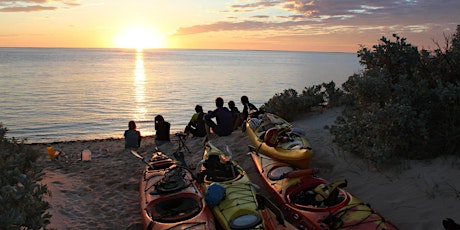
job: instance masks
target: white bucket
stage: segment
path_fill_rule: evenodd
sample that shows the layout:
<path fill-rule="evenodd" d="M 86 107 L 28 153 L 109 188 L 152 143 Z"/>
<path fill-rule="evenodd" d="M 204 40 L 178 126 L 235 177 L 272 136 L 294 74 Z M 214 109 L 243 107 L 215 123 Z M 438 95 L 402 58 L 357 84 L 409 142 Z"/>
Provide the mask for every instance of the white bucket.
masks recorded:
<path fill-rule="evenodd" d="M 86 149 L 82 151 L 81 156 L 81 160 L 84 161 L 90 161 L 91 159 L 91 151 L 88 149 Z"/>

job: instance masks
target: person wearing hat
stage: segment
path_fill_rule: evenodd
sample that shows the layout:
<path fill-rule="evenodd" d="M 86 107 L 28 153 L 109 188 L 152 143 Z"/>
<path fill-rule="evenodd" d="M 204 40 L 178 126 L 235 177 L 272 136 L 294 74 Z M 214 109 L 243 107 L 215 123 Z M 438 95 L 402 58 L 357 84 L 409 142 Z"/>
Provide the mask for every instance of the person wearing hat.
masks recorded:
<path fill-rule="evenodd" d="M 195 112 L 192 116 L 184 131 L 186 133 L 190 133 L 195 137 L 202 137 L 206 136 L 207 132 L 206 131 L 204 119 L 204 114 L 203 109 L 201 105 L 196 105 L 195 108 Z"/>

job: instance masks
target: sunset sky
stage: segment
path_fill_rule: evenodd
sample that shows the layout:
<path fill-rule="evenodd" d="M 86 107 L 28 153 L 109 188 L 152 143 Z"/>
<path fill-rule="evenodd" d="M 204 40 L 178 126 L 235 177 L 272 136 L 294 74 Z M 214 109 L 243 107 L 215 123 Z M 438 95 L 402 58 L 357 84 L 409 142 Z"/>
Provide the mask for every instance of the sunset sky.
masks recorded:
<path fill-rule="evenodd" d="M 436 48 L 434 41 L 444 44 L 444 37 L 453 34 L 460 21 L 460 0 L 303 0 L 236 0 L 232 1 L 216 0 L 174 0 L 166 1 L 142 0 L 0 0 L 0 47 L 55 47 L 100 48 L 126 47 L 133 48 L 176 48 L 199 49 L 239 49 L 356 52 L 362 44 L 367 47 L 377 44 L 382 35 L 391 38 L 393 33 L 406 38 L 408 42 L 419 47 L 431 50 Z"/>

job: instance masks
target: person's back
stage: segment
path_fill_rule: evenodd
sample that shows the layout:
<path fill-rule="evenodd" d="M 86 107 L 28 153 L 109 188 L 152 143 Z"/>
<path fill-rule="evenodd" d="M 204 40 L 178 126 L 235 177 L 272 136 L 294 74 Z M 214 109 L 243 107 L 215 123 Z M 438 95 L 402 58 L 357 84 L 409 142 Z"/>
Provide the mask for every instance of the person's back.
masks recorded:
<path fill-rule="evenodd" d="M 125 142 L 125 148 L 139 148 L 140 146 L 141 140 L 141 136 L 140 132 L 136 130 L 136 125 L 134 121 L 130 121 L 128 125 L 129 129 L 124 132 Z"/>
<path fill-rule="evenodd" d="M 219 97 L 217 97 L 215 102 L 217 108 L 213 111 L 205 115 L 205 119 L 206 123 L 214 132 L 215 133 L 220 136 L 226 136 L 231 134 L 233 130 L 233 119 L 232 114 L 228 108 L 224 107 L 223 106 L 223 99 Z M 217 125 L 216 123 L 215 123 L 210 119 L 215 118 L 216 118 Z"/>
<path fill-rule="evenodd" d="M 251 111 L 256 112 L 258 112 L 258 110 L 256 106 L 249 102 L 249 100 L 247 96 L 242 96 L 241 98 L 241 102 L 243 105 L 243 119 L 245 120 L 248 116 Z"/>
<path fill-rule="evenodd" d="M 204 113 L 202 112 L 201 111 L 198 115 L 196 125 L 196 133 L 193 135 L 197 137 L 202 137 L 206 136 L 207 133 L 206 130 L 204 118 Z"/>
<path fill-rule="evenodd" d="M 234 101 L 229 101 L 228 104 L 230 110 L 232 114 L 233 120 L 233 129 L 235 130 L 240 126 L 242 125 L 243 121 L 240 116 L 240 112 L 238 108 L 236 106 Z"/>
<path fill-rule="evenodd" d="M 198 137 L 203 137 L 207 135 L 204 119 L 204 115 L 202 107 L 200 105 L 196 105 L 195 110 L 196 113 L 194 114 L 185 129 L 186 134 L 187 133 L 191 133 L 193 136 Z"/>
<path fill-rule="evenodd" d="M 170 128 L 170 123 L 165 121 L 163 117 L 161 115 L 157 115 L 155 118 L 155 124 L 156 136 L 156 140 L 163 141 L 170 141 L 170 134 L 169 136 Z"/>

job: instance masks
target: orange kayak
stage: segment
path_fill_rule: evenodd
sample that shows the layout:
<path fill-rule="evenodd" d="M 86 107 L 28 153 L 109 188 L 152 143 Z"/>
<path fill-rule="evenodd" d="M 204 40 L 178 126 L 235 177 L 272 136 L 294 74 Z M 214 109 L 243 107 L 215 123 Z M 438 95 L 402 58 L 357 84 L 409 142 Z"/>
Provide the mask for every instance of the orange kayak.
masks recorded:
<path fill-rule="evenodd" d="M 144 229 L 201 229 L 212 230 L 216 229 L 214 218 L 211 211 L 204 200 L 202 193 L 200 193 L 192 173 L 187 169 L 179 165 L 172 159 L 160 152 L 155 152 L 148 163 L 151 166 L 146 166 L 144 170 L 140 185 L 141 207 L 144 224 Z"/>
<path fill-rule="evenodd" d="M 370 230 L 368 229 L 387 230 L 395 230 L 398 228 L 387 220 L 367 204 L 343 189 L 347 182 L 341 181 L 334 183 L 330 183 L 324 179 L 313 176 L 317 171 L 316 169 L 297 169 L 290 165 L 253 151 L 250 154 L 253 161 L 265 186 L 280 206 L 286 218 L 299 228 L 304 229 L 316 229 L 320 230 L 329 229 Z"/>

